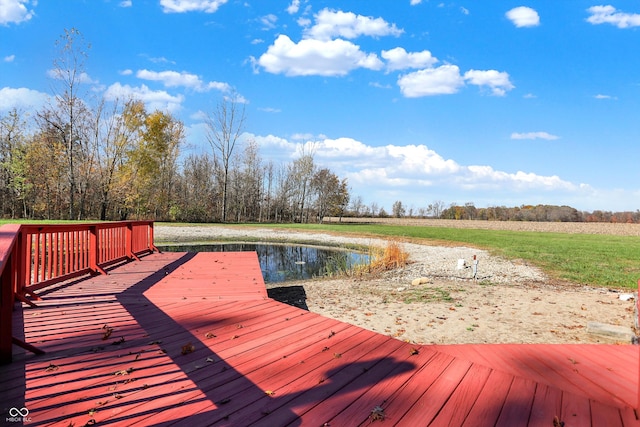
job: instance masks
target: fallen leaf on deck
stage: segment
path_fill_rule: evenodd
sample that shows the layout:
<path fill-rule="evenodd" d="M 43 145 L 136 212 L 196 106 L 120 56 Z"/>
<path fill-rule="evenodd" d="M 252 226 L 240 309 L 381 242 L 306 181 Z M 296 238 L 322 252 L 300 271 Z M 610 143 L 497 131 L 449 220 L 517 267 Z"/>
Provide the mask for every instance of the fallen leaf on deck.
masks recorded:
<path fill-rule="evenodd" d="M 45 370 L 47 372 L 53 372 L 58 370 L 59 368 L 60 367 L 56 365 L 51 363 Z"/>
<path fill-rule="evenodd" d="M 378 420 L 384 420 L 386 417 L 386 415 L 383 408 L 379 406 L 375 406 L 377 407 L 374 407 L 369 416 L 369 418 L 372 422 Z"/>
<path fill-rule="evenodd" d="M 190 342 L 183 346 L 182 345 L 181 353 L 184 355 L 191 353 L 194 351 L 195 351 L 195 346 Z"/>

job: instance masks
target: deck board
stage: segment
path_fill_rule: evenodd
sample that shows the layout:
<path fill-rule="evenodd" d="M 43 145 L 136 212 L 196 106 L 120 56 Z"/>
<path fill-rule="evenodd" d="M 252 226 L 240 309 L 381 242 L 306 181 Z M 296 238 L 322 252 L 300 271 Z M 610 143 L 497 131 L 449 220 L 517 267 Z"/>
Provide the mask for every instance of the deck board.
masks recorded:
<path fill-rule="evenodd" d="M 16 347 L 13 364 L 0 366 L 0 398 L 6 407 L 28 407 L 33 424 L 58 426 L 85 425 L 91 418 L 99 425 L 212 425 L 227 426 L 368 425 L 375 422 L 371 412 L 377 407 L 385 425 L 406 426 L 442 426 L 551 425 L 556 415 L 568 425 L 640 426 L 633 408 L 638 402 L 638 348 L 630 345 L 414 345 L 268 299 L 255 253 L 161 253 L 147 256 L 138 261 L 110 267 L 108 275 L 77 279 L 42 290 L 38 308 L 19 307 L 14 314 L 14 335 L 47 351 L 38 357 Z"/>

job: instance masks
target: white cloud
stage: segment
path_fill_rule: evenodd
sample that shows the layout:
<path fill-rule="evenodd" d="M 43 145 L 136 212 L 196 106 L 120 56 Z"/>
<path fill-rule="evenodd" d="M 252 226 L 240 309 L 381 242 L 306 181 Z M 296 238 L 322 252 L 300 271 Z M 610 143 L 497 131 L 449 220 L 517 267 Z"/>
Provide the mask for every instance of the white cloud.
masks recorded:
<path fill-rule="evenodd" d="M 490 87 L 493 94 L 497 96 L 504 96 L 508 90 L 515 88 L 509 79 L 509 74 L 505 72 L 499 72 L 495 70 L 469 70 L 464 75 L 465 80 L 472 84 L 480 86 L 486 86 Z"/>
<path fill-rule="evenodd" d="M 279 113 L 283 110 L 277 108 L 269 107 L 259 107 L 258 110 L 261 111 L 269 113 Z"/>
<path fill-rule="evenodd" d="M 381 52 L 381 57 L 387 60 L 387 70 L 390 71 L 412 68 L 416 69 L 421 68 L 430 67 L 439 61 L 436 58 L 432 56 L 430 51 L 426 50 L 419 52 L 414 52 L 408 53 L 403 47 L 397 47 L 393 49 L 384 51 Z"/>
<path fill-rule="evenodd" d="M 132 7 L 132 0 L 124 0 L 119 3 L 119 6 L 125 8 Z"/>
<path fill-rule="evenodd" d="M 390 89 L 393 87 L 389 84 L 382 84 L 378 82 L 370 82 L 369 85 L 370 86 L 381 89 Z"/>
<path fill-rule="evenodd" d="M 598 94 L 593 97 L 596 99 L 609 99 L 616 100 L 619 98 L 609 95 L 602 94 Z"/>
<path fill-rule="evenodd" d="M 125 99 L 133 98 L 144 102 L 149 110 L 156 110 L 174 112 L 179 110 L 184 99 L 182 95 L 173 96 L 165 91 L 152 91 L 144 84 L 138 87 L 133 87 L 129 85 L 123 85 L 119 83 L 115 83 L 107 88 L 104 95 L 106 100 Z"/>
<path fill-rule="evenodd" d="M 27 6 L 31 3 L 35 7 L 37 4 L 37 0 L 32 1 L 28 0 L 0 0 L 0 25 L 6 25 L 12 23 L 21 23 L 30 20 L 34 15 L 34 9 L 29 10 Z"/>
<path fill-rule="evenodd" d="M 538 132 L 516 133 L 515 132 L 511 134 L 511 139 L 518 140 L 533 140 L 537 139 L 552 140 L 556 140 L 560 138 L 555 135 L 544 132 Z"/>
<path fill-rule="evenodd" d="M 458 184 L 464 184 L 466 189 L 507 190 L 513 191 L 534 190 L 569 190 L 574 191 L 579 189 L 579 186 L 567 181 L 563 180 L 556 175 L 550 176 L 545 176 L 519 171 L 515 173 L 509 173 L 502 171 L 496 171 L 490 166 L 482 166 L 472 165 L 467 167 L 468 173 L 460 177 Z"/>
<path fill-rule="evenodd" d="M 9 56 L 5 56 L 3 59 L 4 62 L 13 62 L 15 59 L 15 55 L 7 55 Z"/>
<path fill-rule="evenodd" d="M 292 0 L 291 4 L 287 7 L 286 11 L 290 14 L 295 14 L 299 11 L 300 5 L 300 0 Z"/>
<path fill-rule="evenodd" d="M 540 25 L 540 19 L 537 11 L 529 7 L 521 6 L 522 7 L 517 7 L 510 10 L 505 14 L 508 19 L 517 27 L 532 27 Z"/>
<path fill-rule="evenodd" d="M 119 74 L 124 76 L 128 75 L 132 75 L 133 73 L 134 72 L 130 69 L 125 69 L 118 72 Z"/>
<path fill-rule="evenodd" d="M 640 26 L 640 14 L 619 12 L 616 8 L 610 5 L 591 6 L 587 11 L 592 15 L 587 18 L 588 22 L 595 25 L 607 23 L 618 27 L 619 28 L 626 28 Z"/>
<path fill-rule="evenodd" d="M 47 94 L 34 90 L 26 88 L 16 88 L 4 87 L 0 89 L 0 111 L 7 111 L 14 108 L 37 109 L 44 105 L 48 98 Z"/>
<path fill-rule="evenodd" d="M 160 4 L 164 13 L 183 13 L 197 11 L 195 12 L 215 13 L 219 7 L 227 3 L 227 0 L 160 0 Z"/>
<path fill-rule="evenodd" d="M 402 75 L 398 79 L 398 84 L 402 93 L 406 97 L 417 97 L 452 94 L 456 93 L 467 83 L 479 86 L 486 86 L 490 88 L 492 93 L 497 96 L 504 96 L 507 91 L 514 88 L 513 84 L 510 82 L 508 73 L 494 70 L 469 70 L 462 77 L 458 66 L 448 64 L 435 68 L 428 68 Z"/>
<path fill-rule="evenodd" d="M 421 4 L 422 2 L 422 0 L 410 0 L 410 5 L 414 6 L 415 5 Z"/>
<path fill-rule="evenodd" d="M 199 92 L 206 92 L 213 89 L 225 92 L 232 90 L 229 84 L 221 82 L 210 82 L 206 83 L 197 75 L 185 72 L 167 71 L 157 72 L 144 69 L 137 71 L 136 76 L 141 79 L 160 82 L 166 87 L 186 87 Z"/>
<path fill-rule="evenodd" d="M 296 44 L 287 35 L 280 35 L 262 56 L 258 59 L 258 63 L 268 72 L 276 74 L 285 74 L 289 76 L 306 76 L 310 75 L 333 76 L 343 76 L 353 69 L 362 68 L 377 70 L 381 69 L 383 65 L 379 58 L 374 54 L 368 54 L 360 50 L 359 46 L 347 41 L 339 39 L 325 41 L 309 39 L 304 39 Z"/>
<path fill-rule="evenodd" d="M 386 36 L 390 35 L 394 36 L 398 36 L 403 33 L 403 30 L 397 28 L 395 24 L 390 24 L 381 18 L 374 18 L 355 14 L 351 12 L 336 11 L 324 9 L 315 15 L 315 25 L 305 31 L 305 38 L 321 40 L 329 40 L 336 37 L 351 39 L 364 35 L 373 37 Z"/>
<path fill-rule="evenodd" d="M 408 205 L 426 206 L 430 200 L 442 200 L 463 203 L 469 201 L 498 205 L 508 202 L 514 205 L 536 203 L 566 204 L 572 200 L 580 201 L 594 192 L 588 184 L 574 184 L 555 175 L 540 175 L 533 172 L 521 171 L 512 172 L 496 170 L 491 165 L 462 165 L 452 159 L 447 159 L 423 144 L 401 146 L 397 145 L 372 146 L 349 137 L 333 138 L 303 134 L 288 139 L 272 135 L 262 136 L 247 134 L 243 137 L 255 140 L 261 148 L 261 153 L 266 160 L 290 161 L 296 158 L 302 147 L 313 146 L 315 163 L 321 167 L 330 167 L 333 172 L 347 179 L 353 194 L 362 196 L 387 207 L 395 200 L 401 200 Z"/>
<path fill-rule="evenodd" d="M 263 27 L 264 30 L 272 29 L 276 27 L 276 23 L 278 19 L 276 15 L 272 14 L 268 14 L 260 18 L 260 22 L 262 23 Z"/>
<path fill-rule="evenodd" d="M 437 68 L 429 68 L 402 75 L 398 79 L 398 84 L 403 95 L 410 98 L 415 97 L 430 96 L 456 93 L 464 84 L 464 80 L 460 74 L 459 68 L 454 65 L 443 65 Z"/>

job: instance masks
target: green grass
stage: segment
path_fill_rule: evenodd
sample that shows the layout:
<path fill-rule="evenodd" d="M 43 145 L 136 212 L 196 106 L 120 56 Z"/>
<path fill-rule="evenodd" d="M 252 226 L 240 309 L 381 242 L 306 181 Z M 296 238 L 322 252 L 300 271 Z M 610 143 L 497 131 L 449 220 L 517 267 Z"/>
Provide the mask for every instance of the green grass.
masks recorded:
<path fill-rule="evenodd" d="M 402 238 L 425 241 L 436 244 L 441 243 L 465 245 L 484 249 L 495 255 L 510 259 L 518 259 L 540 268 L 553 278 L 577 284 L 613 288 L 635 288 L 640 277 L 640 238 L 633 236 L 598 235 L 467 229 L 371 224 L 271 224 L 267 227 L 359 234 L 385 238 Z"/>

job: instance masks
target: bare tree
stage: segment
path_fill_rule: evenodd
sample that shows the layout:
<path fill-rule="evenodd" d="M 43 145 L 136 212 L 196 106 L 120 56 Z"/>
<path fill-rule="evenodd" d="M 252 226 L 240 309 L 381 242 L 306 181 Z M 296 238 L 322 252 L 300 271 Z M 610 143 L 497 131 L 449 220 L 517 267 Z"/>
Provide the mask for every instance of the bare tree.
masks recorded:
<path fill-rule="evenodd" d="M 404 217 L 406 212 L 406 209 L 403 204 L 402 201 L 398 200 L 393 203 L 392 208 L 392 213 L 394 217 L 399 218 Z"/>
<path fill-rule="evenodd" d="M 427 210 L 427 214 L 434 218 L 440 218 L 444 210 L 445 204 L 444 202 L 440 200 L 436 200 L 428 206 Z"/>
<path fill-rule="evenodd" d="M 87 120 L 88 114 L 87 108 L 80 92 L 82 83 L 88 80 L 84 65 L 90 45 L 86 44 L 80 32 L 76 29 L 65 29 L 64 33 L 56 42 L 58 55 L 53 62 L 53 68 L 50 74 L 53 79 L 52 89 L 54 97 L 54 103 L 43 110 L 39 115 L 39 119 L 46 124 L 53 137 L 61 142 L 65 158 L 68 189 L 68 215 L 69 219 L 81 218 L 82 212 L 76 205 L 75 197 L 78 191 L 86 188 L 83 182 L 78 183 L 79 165 L 86 164 L 87 159 L 83 159 L 86 139 L 83 133 L 85 127 L 83 122 Z"/>
<path fill-rule="evenodd" d="M 239 101 L 239 97 L 235 94 L 220 101 L 216 108 L 206 119 L 207 131 L 207 139 L 213 151 L 214 161 L 220 161 L 222 169 L 222 210 L 221 215 L 222 223 L 226 221 L 228 205 L 228 192 L 230 164 L 234 151 L 245 126 L 245 105 Z"/>

